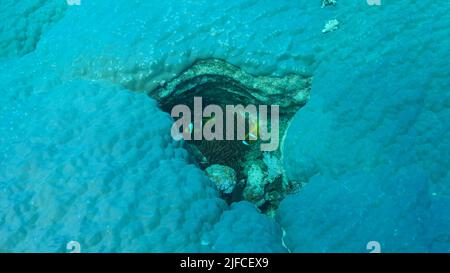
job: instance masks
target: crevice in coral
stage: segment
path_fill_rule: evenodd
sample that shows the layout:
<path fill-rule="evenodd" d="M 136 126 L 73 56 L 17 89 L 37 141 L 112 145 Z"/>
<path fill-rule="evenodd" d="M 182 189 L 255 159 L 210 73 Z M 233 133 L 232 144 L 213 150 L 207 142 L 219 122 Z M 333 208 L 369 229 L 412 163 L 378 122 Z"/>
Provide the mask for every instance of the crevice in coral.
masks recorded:
<path fill-rule="evenodd" d="M 294 182 L 288 180 L 284 172 L 281 153 L 282 140 L 291 118 L 309 99 L 312 77 L 308 75 L 291 74 L 283 77 L 253 76 L 245 72 L 239 68 L 219 59 L 207 59 L 198 61 L 189 68 L 170 81 L 149 92 L 149 96 L 157 100 L 161 109 L 170 114 L 173 107 L 180 104 L 187 105 L 190 109 L 194 109 L 194 97 L 201 97 L 203 106 L 214 104 L 221 106 L 224 110 L 226 105 L 254 105 L 258 107 L 262 105 L 279 105 L 280 112 L 279 119 L 279 136 L 280 142 L 276 150 L 269 152 L 262 152 L 260 148 L 261 139 L 255 140 L 195 140 L 185 141 L 183 145 L 189 152 L 195 164 L 204 171 L 216 185 L 222 197 L 230 203 L 242 200 L 247 200 L 253 203 L 266 213 L 272 214 L 280 202 L 286 195 L 300 187 Z M 249 115 L 244 117 L 250 127 Z"/>

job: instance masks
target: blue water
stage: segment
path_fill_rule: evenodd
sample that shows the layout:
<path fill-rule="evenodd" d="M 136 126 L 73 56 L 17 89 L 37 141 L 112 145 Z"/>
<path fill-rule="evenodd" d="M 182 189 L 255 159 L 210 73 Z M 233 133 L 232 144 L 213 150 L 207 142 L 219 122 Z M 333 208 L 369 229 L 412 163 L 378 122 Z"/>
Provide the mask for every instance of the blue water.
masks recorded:
<path fill-rule="evenodd" d="M 338 0 L 335 6 L 321 7 L 321 1 L 189 0 L 148 1 L 128 0 L 81 1 L 79 6 L 59 0 L 2 0 L 0 38 L 0 252 L 67 252 L 67 242 L 77 241 L 83 252 L 367 252 L 372 240 L 384 252 L 450 252 L 450 4 L 444 0 L 381 0 L 381 6 L 369 6 L 365 0 Z M 293 73 L 313 76 L 310 101 L 296 113 L 289 127 L 282 147 L 284 168 L 289 179 L 305 184 L 300 191 L 285 198 L 274 216 L 265 215 L 249 201 L 226 204 L 203 171 L 190 163 L 188 151 L 170 138 L 171 118 L 145 93 L 167 82 L 198 60 L 207 58 L 222 59 L 256 76 L 283 76 Z M 335 18 L 339 23 L 337 29 L 323 34 L 325 24 Z"/>

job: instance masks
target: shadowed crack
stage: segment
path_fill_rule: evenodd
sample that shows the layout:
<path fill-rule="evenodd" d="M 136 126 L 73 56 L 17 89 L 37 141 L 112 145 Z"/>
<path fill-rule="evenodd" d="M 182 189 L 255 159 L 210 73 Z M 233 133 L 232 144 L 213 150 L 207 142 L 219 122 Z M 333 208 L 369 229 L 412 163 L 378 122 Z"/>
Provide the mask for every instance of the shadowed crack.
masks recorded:
<path fill-rule="evenodd" d="M 248 74 L 239 68 L 219 59 L 207 59 L 198 61 L 189 68 L 170 81 L 149 92 L 149 95 L 157 100 L 162 110 L 169 113 L 175 105 L 183 104 L 193 109 L 194 97 L 202 97 L 203 107 L 213 104 L 218 105 L 225 109 L 225 105 L 269 105 L 279 105 L 280 112 L 279 119 L 279 139 L 283 139 L 287 127 L 292 117 L 309 99 L 312 77 L 308 75 L 289 74 L 283 77 L 255 76 Z M 270 212 L 274 210 L 287 193 L 294 191 L 299 185 L 287 180 L 281 161 L 281 142 L 276 151 L 268 152 L 261 152 L 259 143 L 260 139 L 249 144 L 239 140 L 232 141 L 216 140 L 192 140 L 186 142 L 185 146 L 188 150 L 199 167 L 205 169 L 212 165 L 221 165 L 231 167 L 236 173 L 237 185 L 231 194 L 221 194 L 227 201 L 232 202 L 245 199 L 254 203 L 264 211 Z"/>

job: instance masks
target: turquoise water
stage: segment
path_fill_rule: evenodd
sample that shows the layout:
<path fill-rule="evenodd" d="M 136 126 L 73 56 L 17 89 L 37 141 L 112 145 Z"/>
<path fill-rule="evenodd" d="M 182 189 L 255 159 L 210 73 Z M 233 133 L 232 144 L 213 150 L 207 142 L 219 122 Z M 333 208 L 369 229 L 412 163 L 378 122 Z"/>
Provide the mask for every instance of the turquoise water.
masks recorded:
<path fill-rule="evenodd" d="M 369 6 L 365 0 L 338 0 L 336 5 L 321 7 L 321 1 L 272 1 L 266 0 L 194 1 L 82 0 L 78 6 L 59 0 L 2 1 L 0 37 L 0 252 L 67 252 L 67 242 L 78 241 L 82 252 L 368 252 L 367 243 L 376 241 L 383 252 L 450 252 L 450 4 L 444 0 L 381 0 L 381 6 Z M 170 137 L 171 119 L 147 93 L 171 80 L 199 59 L 222 59 L 255 76 L 284 76 L 294 73 L 312 77 L 311 100 L 293 116 L 281 148 L 283 167 L 289 180 L 302 182 L 303 187 L 283 200 L 274 214 L 266 215 L 248 201 L 227 203 L 203 171 L 191 162 L 189 152 Z M 339 22 L 335 30 L 323 33 L 326 23 L 335 19 Z"/>

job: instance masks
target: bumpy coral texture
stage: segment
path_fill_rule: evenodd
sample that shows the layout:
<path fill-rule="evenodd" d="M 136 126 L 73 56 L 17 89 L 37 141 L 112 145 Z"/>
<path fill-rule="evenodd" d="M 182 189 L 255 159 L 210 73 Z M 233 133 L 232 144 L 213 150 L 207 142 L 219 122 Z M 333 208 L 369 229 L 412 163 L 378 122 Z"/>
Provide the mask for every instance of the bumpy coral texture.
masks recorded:
<path fill-rule="evenodd" d="M 202 172 L 186 162 L 186 151 L 170 138 L 170 116 L 156 109 L 156 103 L 143 94 L 137 94 L 117 87 L 74 81 L 40 94 L 35 94 L 28 100 L 5 109 L 9 115 L 2 120 L 2 136 L 0 140 L 1 160 L 8 165 L 0 170 L 1 191 L 0 246 L 2 251 L 64 251 L 66 242 L 78 240 L 86 252 L 97 251 L 214 251 L 226 250 L 256 251 L 263 249 L 270 251 L 281 251 L 280 247 L 271 243 L 279 238 L 279 228 L 270 223 L 266 216 L 261 215 L 249 205 L 234 208 L 232 213 L 225 217 L 226 223 L 220 224 L 222 214 L 228 207 L 218 196 L 211 183 Z M 219 248 L 203 242 L 201 236 L 212 232 L 218 236 L 230 237 L 227 221 L 234 222 L 238 216 L 243 214 L 248 216 L 251 223 L 261 226 L 258 233 L 248 227 L 238 228 L 239 236 L 252 237 L 256 244 L 234 242 L 231 248 Z M 227 246 L 229 242 L 220 237 L 214 240 L 220 246 Z M 260 241 L 259 236 L 268 239 Z"/>
<path fill-rule="evenodd" d="M 450 251 L 450 224 L 446 215 L 450 208 L 449 198 L 450 150 L 450 63 L 445 56 L 449 54 L 450 36 L 450 7 L 429 1 L 421 1 L 410 5 L 386 4 L 385 15 L 378 12 L 364 19 L 348 19 L 349 30 L 336 31 L 334 54 L 323 60 L 315 73 L 311 99 L 307 106 L 297 113 L 286 138 L 285 161 L 291 178 L 309 182 L 302 192 L 285 200 L 279 212 L 279 219 L 287 234 L 286 239 L 287 245 L 294 251 L 365 251 L 366 243 L 373 240 L 380 241 L 383 251 Z M 365 39 L 352 39 L 352 45 L 344 44 L 348 35 Z M 401 9 L 408 14 L 415 14 L 407 21 L 402 14 Z M 390 18 L 388 24 L 382 18 Z"/>
<path fill-rule="evenodd" d="M 0 17 L 3 21 L 0 25 L 0 58 L 21 56 L 33 51 L 36 47 L 42 35 L 64 15 L 67 5 L 64 1 L 32 0 L 24 1 L 4 0 L 1 2 Z"/>
<path fill-rule="evenodd" d="M 83 251 L 285 251 L 281 239 L 284 230 L 284 245 L 292 251 L 365 251 L 366 241 L 379 240 L 383 251 L 449 251 L 449 180 L 450 121 L 449 6 L 440 1 L 384 1 L 382 7 L 368 6 L 364 1 L 350 0 L 322 8 L 319 1 L 234 0 L 230 1 L 142 1 L 118 0 L 82 1 L 81 6 L 65 6 L 63 1 L 9 1 L 2 13 L 5 21 L 0 37 L 0 251 L 65 251 L 67 241 L 79 240 Z M 263 215 L 247 202 L 226 205 L 205 175 L 188 162 L 186 151 L 169 137 L 171 118 L 157 108 L 155 101 L 141 94 L 169 80 L 201 58 L 221 58 L 255 75 L 283 75 L 294 72 L 306 72 L 314 76 L 310 102 L 298 112 L 290 127 L 283 148 L 283 159 L 289 178 L 308 183 L 300 192 L 283 201 L 275 220 Z M 334 18 L 341 22 L 339 30 L 325 34 L 321 32 L 325 22 Z"/>

